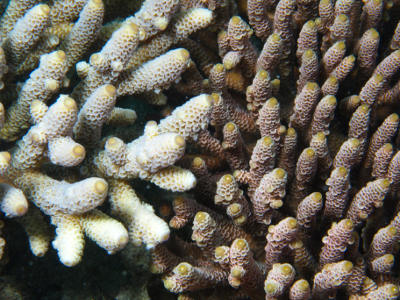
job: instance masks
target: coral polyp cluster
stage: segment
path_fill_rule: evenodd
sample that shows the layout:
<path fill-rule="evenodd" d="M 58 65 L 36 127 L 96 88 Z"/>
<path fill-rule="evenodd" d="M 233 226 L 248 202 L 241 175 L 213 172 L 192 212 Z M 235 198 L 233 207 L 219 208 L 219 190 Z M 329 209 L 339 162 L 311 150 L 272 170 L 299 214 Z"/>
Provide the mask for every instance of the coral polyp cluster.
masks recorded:
<path fill-rule="evenodd" d="M 0 170 L 1 209 L 5 228 L 12 217 L 26 231 L 32 253 L 40 258 L 54 247 L 62 264 L 71 267 L 82 262 L 86 236 L 111 255 L 131 245 L 145 247 L 152 257 L 151 270 L 163 284 L 166 290 L 181 299 L 398 299 L 400 285 L 398 257 L 400 236 L 399 194 L 400 188 L 400 135 L 399 131 L 400 75 L 400 2 L 396 0 L 207 0 L 147 0 L 143 1 L 75 0 L 30 1 L 10 0 L 0 20 Z M 155 202 L 142 197 L 143 186 L 150 191 L 163 191 Z M 134 110 L 139 102 L 152 109 L 152 114 Z M 1 238 L 0 256 L 7 252 L 6 242 L 13 242 Z"/>

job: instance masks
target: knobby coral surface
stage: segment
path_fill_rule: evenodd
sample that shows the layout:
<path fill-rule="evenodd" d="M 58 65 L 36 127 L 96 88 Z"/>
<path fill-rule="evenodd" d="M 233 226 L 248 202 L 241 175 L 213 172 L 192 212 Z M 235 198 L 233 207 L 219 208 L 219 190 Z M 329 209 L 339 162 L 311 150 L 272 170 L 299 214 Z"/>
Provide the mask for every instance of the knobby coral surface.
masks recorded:
<path fill-rule="evenodd" d="M 25 229 L 33 255 L 44 256 L 52 244 L 64 266 L 75 266 L 82 260 L 86 236 L 110 254 L 116 253 L 130 243 L 136 246 L 144 244 L 152 256 L 152 271 L 161 275 L 165 289 L 183 299 L 397 299 L 399 295 L 400 189 L 400 135 L 399 131 L 400 83 L 400 2 L 396 0 L 241 0 L 154 0 L 136 1 L 68 0 L 41 1 L 10 0 L 0 20 L 0 210 L 4 213 L 3 228 L 12 217 Z M 131 125 L 142 116 L 131 108 L 141 100 L 156 112 L 134 132 Z M 134 188 L 144 181 L 152 189 L 164 189 L 156 203 L 139 197 Z M 1 237 L 0 256 L 6 251 L 6 240 Z"/>

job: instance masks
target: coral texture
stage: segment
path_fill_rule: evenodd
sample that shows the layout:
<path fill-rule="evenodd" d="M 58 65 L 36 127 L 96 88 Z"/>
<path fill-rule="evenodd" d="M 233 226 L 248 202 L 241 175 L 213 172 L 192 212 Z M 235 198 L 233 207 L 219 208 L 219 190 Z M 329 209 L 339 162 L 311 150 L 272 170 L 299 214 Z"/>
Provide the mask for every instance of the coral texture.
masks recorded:
<path fill-rule="evenodd" d="M 41 257 L 53 246 L 61 263 L 72 268 L 83 260 L 86 236 L 111 255 L 126 247 L 143 245 L 152 255 L 151 269 L 166 289 L 180 299 L 397 299 L 400 294 L 400 265 L 398 261 L 400 234 L 400 109 L 400 0 L 246 0 L 148 0 L 140 1 L 75 0 L 32 1 L 10 0 L 0 20 L 0 207 L 3 216 L 0 226 L 6 228 L 12 217 L 25 230 L 33 255 Z M 7 250 L 5 238 L 0 238 L 0 259 Z"/>

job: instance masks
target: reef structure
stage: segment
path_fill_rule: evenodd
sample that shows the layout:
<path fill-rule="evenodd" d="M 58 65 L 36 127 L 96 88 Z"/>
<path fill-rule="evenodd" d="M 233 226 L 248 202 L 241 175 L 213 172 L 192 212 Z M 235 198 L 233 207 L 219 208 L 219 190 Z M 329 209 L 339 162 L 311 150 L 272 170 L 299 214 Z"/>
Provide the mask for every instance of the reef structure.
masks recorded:
<path fill-rule="evenodd" d="M 44 256 L 52 244 L 64 266 L 73 267 L 82 260 L 86 235 L 110 254 L 117 253 L 130 242 L 137 246 L 144 244 L 152 256 L 152 272 L 161 274 L 165 288 L 181 299 L 397 299 L 399 295 L 399 265 L 396 260 L 400 238 L 399 190 L 400 184 L 400 135 L 399 131 L 400 75 L 400 2 L 396 0 L 249 0 L 245 1 L 219 0 L 202 1 L 168 0 L 123 1 L 122 7 L 108 0 L 69 0 L 35 1 L 10 0 L 0 20 L 0 173 L 1 205 L 5 227 L 9 218 L 14 218 L 26 231 L 33 255 Z M 136 97 L 143 99 L 158 112 L 156 119 L 146 121 L 140 132 L 126 133 L 139 116 L 133 109 L 116 106 L 124 100 L 137 101 Z M 172 203 L 164 199 L 164 214 L 148 200 L 143 202 L 134 188 L 138 179 L 174 194 Z M 0 255 L 5 251 L 6 240 L 0 239 Z"/>

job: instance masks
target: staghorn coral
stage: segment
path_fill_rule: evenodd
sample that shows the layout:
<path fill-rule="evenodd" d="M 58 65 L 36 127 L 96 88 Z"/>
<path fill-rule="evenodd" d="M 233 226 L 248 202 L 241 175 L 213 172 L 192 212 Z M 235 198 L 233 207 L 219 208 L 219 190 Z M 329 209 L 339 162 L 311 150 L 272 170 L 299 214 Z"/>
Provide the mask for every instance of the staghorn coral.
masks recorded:
<path fill-rule="evenodd" d="M 11 0 L 0 21 L 0 188 L 3 231 L 14 224 L 11 217 L 25 230 L 34 256 L 44 256 L 52 244 L 64 266 L 75 266 L 83 259 L 86 236 L 109 254 L 114 254 L 131 244 L 136 247 L 143 244 L 152 256 L 152 272 L 161 273 L 164 287 L 181 299 L 396 299 L 399 295 L 399 266 L 397 259 L 400 227 L 399 214 L 399 99 L 400 74 L 399 25 L 400 3 L 396 1 L 309 0 L 247 1 L 247 6 L 232 0 L 208 1 L 146 0 L 142 4 L 119 0 L 127 6 L 126 13 L 109 1 L 89 0 L 20 1 Z M 12 244 L 11 235 L 0 239 L 1 257 L 7 254 L 6 241 Z M 152 114 L 135 109 L 140 103 L 152 108 Z M 150 193 L 157 193 L 156 199 L 145 199 Z M 176 198 L 169 206 L 169 196 Z"/>

